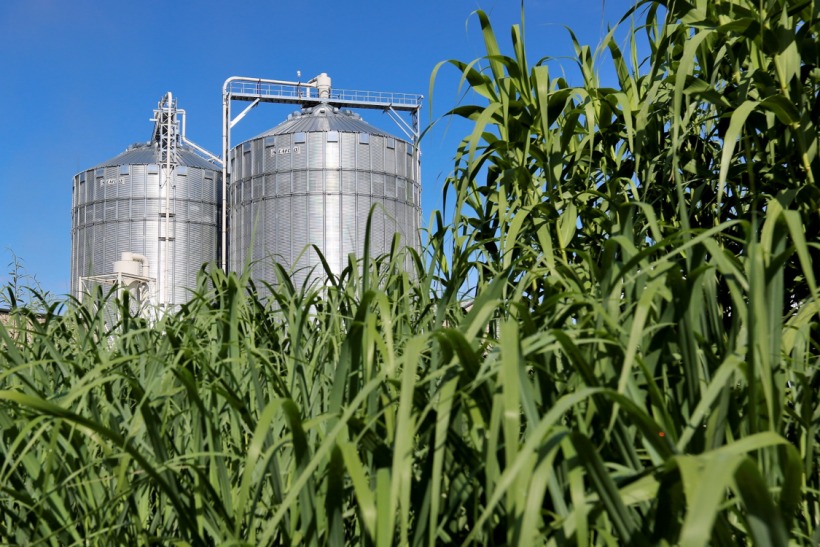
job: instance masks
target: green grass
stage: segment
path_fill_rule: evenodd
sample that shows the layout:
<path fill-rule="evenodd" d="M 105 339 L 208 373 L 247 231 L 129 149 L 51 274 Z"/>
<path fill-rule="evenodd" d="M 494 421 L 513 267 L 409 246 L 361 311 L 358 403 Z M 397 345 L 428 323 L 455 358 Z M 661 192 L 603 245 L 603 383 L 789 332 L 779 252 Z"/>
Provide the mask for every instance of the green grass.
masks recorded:
<path fill-rule="evenodd" d="M 782 545 L 820 542 L 820 477 L 817 454 L 820 372 L 819 303 L 814 264 L 820 263 L 820 193 L 817 186 L 818 6 L 798 0 L 642 2 L 624 20 L 632 40 L 620 48 L 610 34 L 598 54 L 576 43 L 582 85 L 572 87 L 543 63 L 527 64 L 522 28 L 512 29 L 511 55 L 503 54 L 487 17 L 478 11 L 488 56 L 473 63 L 452 61 L 435 68 L 459 70 L 477 105 L 461 104 L 451 112 L 475 122 L 456 154 L 446 190 L 448 223 L 437 214 L 421 256 L 395 247 L 386 257 L 356 262 L 324 287 L 294 287 L 284 269 L 263 302 L 247 279 L 204 269 L 192 301 L 153 325 L 131 314 L 129 302 L 118 302 L 120 321 L 110 322 L 104 307 L 43 303 L 40 316 L 16 306 L 10 327 L 0 330 L 0 542 L 17 544 L 424 545 L 455 543 L 485 545 L 582 544 Z M 597 62 L 614 66 L 619 84 L 605 88 L 596 81 Z"/>

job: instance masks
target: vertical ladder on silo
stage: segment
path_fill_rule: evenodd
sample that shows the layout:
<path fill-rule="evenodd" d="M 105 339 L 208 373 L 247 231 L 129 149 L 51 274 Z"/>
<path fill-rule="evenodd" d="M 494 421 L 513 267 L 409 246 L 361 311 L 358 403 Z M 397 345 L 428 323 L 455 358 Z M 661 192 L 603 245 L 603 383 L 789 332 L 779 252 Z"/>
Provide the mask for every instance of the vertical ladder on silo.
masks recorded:
<path fill-rule="evenodd" d="M 176 169 L 179 163 L 178 149 L 179 133 L 176 104 L 176 100 L 169 91 L 159 103 L 159 107 L 155 114 L 155 129 L 154 138 L 159 147 L 160 177 L 160 196 L 165 198 L 160 207 L 160 226 L 158 243 L 160 255 L 159 273 L 157 277 L 158 285 L 158 303 L 162 306 L 170 305 L 172 292 L 170 272 L 173 268 L 175 247 L 172 243 L 175 238 L 175 203 Z"/>

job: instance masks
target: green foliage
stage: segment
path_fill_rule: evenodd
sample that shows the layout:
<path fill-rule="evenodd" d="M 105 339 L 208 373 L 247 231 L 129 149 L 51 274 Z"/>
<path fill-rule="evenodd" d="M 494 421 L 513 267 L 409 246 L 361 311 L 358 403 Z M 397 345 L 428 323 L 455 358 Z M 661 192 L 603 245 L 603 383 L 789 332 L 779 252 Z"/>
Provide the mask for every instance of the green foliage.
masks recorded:
<path fill-rule="evenodd" d="M 818 10 L 813 3 L 787 0 L 697 0 L 639 3 L 623 20 L 644 19 L 622 52 L 610 32 L 599 53 L 608 55 L 619 81 L 613 88 L 599 85 L 592 50 L 575 42 L 583 86 L 552 77 L 546 61 L 528 65 L 521 28 L 512 28 L 512 56 L 502 54 L 486 14 L 478 12 L 488 56 L 471 64 L 450 60 L 481 104 L 457 106 L 451 113 L 475 122 L 459 148 L 446 191 L 453 220 L 433 225 L 424 257 L 397 248 L 379 259 L 355 262 L 321 287 L 294 287 L 284 269 L 263 301 L 246 278 L 204 270 L 193 300 L 153 325 L 133 315 L 126 297 L 112 323 L 101 293 L 93 306 L 71 305 L 63 316 L 52 305 L 39 315 L 15 307 L 9 326 L 0 331 L 0 541 L 11 543 L 411 545 L 443 544 L 756 544 L 817 543 L 820 538 L 820 476 L 817 453 L 820 375 L 819 303 L 814 264 L 820 259 L 820 196 L 817 185 Z"/>
<path fill-rule="evenodd" d="M 56 299 L 49 293 L 43 290 L 35 275 L 29 274 L 22 259 L 11 250 L 7 249 L 11 259 L 8 265 L 7 280 L 0 291 L 0 308 L 5 309 L 24 307 L 33 310 L 41 311 L 55 303 Z"/>

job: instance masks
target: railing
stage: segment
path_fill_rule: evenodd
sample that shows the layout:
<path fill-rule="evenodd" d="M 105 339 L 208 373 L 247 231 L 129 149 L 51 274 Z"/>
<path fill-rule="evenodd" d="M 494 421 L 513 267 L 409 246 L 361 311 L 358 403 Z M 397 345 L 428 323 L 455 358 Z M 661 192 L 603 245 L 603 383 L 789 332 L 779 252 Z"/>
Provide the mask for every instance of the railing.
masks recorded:
<path fill-rule="evenodd" d="M 320 100 L 318 90 L 311 86 L 245 81 L 234 81 L 229 84 L 228 91 L 232 99 L 238 100 L 259 98 L 263 100 L 290 102 L 316 102 Z M 385 108 L 391 105 L 394 109 L 415 110 L 421 107 L 423 96 L 415 94 L 353 90 L 331 89 L 329 100 L 361 107 L 376 107 Z"/>

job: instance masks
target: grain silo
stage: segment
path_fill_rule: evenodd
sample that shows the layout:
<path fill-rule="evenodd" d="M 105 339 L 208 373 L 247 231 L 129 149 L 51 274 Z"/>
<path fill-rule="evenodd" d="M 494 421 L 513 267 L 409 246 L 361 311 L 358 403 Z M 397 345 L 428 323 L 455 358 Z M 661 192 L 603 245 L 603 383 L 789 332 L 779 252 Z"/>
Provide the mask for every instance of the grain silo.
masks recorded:
<path fill-rule="evenodd" d="M 96 284 L 110 285 L 116 284 L 139 287 L 140 296 L 147 302 L 162 307 L 181 304 L 190 298 L 190 289 L 195 287 L 197 273 L 203 263 L 216 262 L 218 255 L 218 209 L 221 198 L 221 169 L 216 158 L 187 139 L 185 135 L 185 112 L 177 108 L 175 99 L 168 92 L 155 111 L 153 136 L 148 142 L 133 145 L 119 155 L 77 174 L 73 182 L 71 271 L 72 294 L 80 298 Z"/>
<path fill-rule="evenodd" d="M 420 194 L 418 151 L 416 143 L 397 137 L 366 122 L 346 106 L 376 108 L 377 100 L 386 101 L 379 108 L 386 111 L 396 99 L 392 94 L 353 95 L 349 92 L 331 92 L 329 78 L 321 74 L 314 89 L 301 89 L 288 101 L 288 88 L 277 81 L 266 93 L 264 80 L 255 81 L 256 89 L 245 87 L 248 98 L 295 103 L 303 106 L 277 126 L 232 148 L 227 157 L 226 171 L 230 174 L 229 191 L 229 262 L 231 270 L 242 271 L 250 263 L 252 279 L 275 283 L 274 261 L 294 270 L 296 284 L 304 282 L 313 267 L 320 278 L 322 269 L 318 255 L 309 245 L 315 245 L 322 251 L 332 271 L 339 273 L 348 265 L 348 255 L 363 256 L 367 219 L 373 209 L 370 256 L 388 252 L 395 233 L 400 235 L 402 245 L 419 248 Z M 417 114 L 420 103 L 419 96 L 405 96 L 409 109 Z M 234 99 L 244 88 L 235 87 Z"/>

